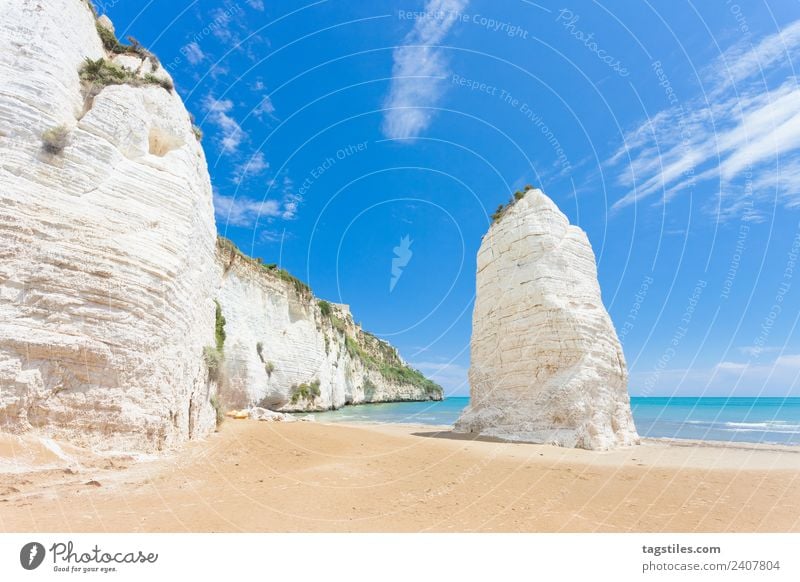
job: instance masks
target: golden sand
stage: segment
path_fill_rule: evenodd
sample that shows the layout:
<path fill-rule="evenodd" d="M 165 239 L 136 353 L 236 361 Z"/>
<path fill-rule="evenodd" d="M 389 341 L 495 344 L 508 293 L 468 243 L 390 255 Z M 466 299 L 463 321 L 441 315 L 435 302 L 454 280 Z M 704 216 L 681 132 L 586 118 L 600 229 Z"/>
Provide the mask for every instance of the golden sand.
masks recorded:
<path fill-rule="evenodd" d="M 601 453 L 545 446 L 476 440 L 429 427 L 398 425 L 354 426 L 306 422 L 280 423 L 228 420 L 220 432 L 155 461 L 90 454 L 68 447 L 55 452 L 33 437 L 0 439 L 0 531 L 148 532 L 277 531 L 463 532 L 468 531 L 529 532 L 665 532 L 800 531 L 800 448 L 718 447 L 693 443 L 673 444 L 652 441 L 630 449 Z"/>

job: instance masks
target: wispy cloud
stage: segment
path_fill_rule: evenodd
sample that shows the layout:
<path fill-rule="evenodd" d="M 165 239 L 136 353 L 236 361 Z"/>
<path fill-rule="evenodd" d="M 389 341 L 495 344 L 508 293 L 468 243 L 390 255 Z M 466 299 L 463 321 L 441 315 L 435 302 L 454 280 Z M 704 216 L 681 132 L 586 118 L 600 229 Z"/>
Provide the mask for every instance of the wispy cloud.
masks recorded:
<path fill-rule="evenodd" d="M 800 372 L 800 354 L 782 354 L 776 358 L 771 362 L 763 363 L 724 361 L 717 364 L 715 370 L 721 373 L 755 379 L 764 378 L 770 375 L 779 375 L 782 379 L 788 375 L 796 378 Z"/>
<path fill-rule="evenodd" d="M 221 135 L 219 139 L 220 146 L 223 151 L 227 153 L 233 153 L 237 151 L 241 143 L 247 136 L 238 123 L 230 114 L 233 108 L 233 103 L 230 99 L 219 100 L 215 99 L 212 95 L 208 95 L 204 102 L 204 107 L 208 114 L 208 120 L 219 129 Z"/>
<path fill-rule="evenodd" d="M 726 51 L 709 66 L 704 74 L 705 95 L 692 98 L 660 112 L 624 136 L 624 143 L 607 162 L 607 166 L 617 170 L 616 183 L 629 190 L 614 205 L 615 211 L 658 194 L 658 203 L 694 189 L 705 181 L 718 187 L 722 218 L 751 213 L 751 219 L 759 219 L 751 207 L 754 201 L 779 195 L 785 205 L 799 205 L 796 178 L 800 177 L 800 163 L 788 156 L 800 149 L 800 88 L 795 77 L 787 75 L 785 69 L 800 48 L 800 20 L 781 31 L 745 48 L 739 45 Z M 708 207 L 716 212 L 718 205 L 715 199 Z"/>
<path fill-rule="evenodd" d="M 181 50 L 190 64 L 193 65 L 199 64 L 201 62 L 205 59 L 205 55 L 197 42 L 191 42 L 183 47 Z"/>
<path fill-rule="evenodd" d="M 238 10 L 225 9 L 221 8 L 217 8 L 211 12 L 212 22 L 216 24 L 212 29 L 213 35 L 221 42 L 227 44 L 238 42 L 238 35 L 233 31 L 232 26 L 234 22 L 234 15 Z"/>
<path fill-rule="evenodd" d="M 296 216 L 299 205 L 302 201 L 302 197 L 296 193 L 293 180 L 287 175 L 285 175 L 282 180 L 283 192 L 283 211 L 282 218 L 289 220 L 293 220 Z"/>
<path fill-rule="evenodd" d="M 259 233 L 259 241 L 263 243 L 273 243 L 278 242 L 291 237 L 285 230 L 280 231 L 272 229 L 262 229 Z"/>
<path fill-rule="evenodd" d="M 246 178 L 257 176 L 261 174 L 269 168 L 269 164 L 264 156 L 263 152 L 259 151 L 255 153 L 248 159 L 235 167 L 234 172 L 234 181 L 237 183 L 242 183 Z"/>
<path fill-rule="evenodd" d="M 764 353 L 769 353 L 778 352 L 782 350 L 782 348 L 777 346 L 743 346 L 738 348 L 738 351 L 745 355 L 752 357 L 757 357 Z"/>
<path fill-rule="evenodd" d="M 219 221 L 223 224 L 240 227 L 252 227 L 258 219 L 279 217 L 282 213 L 281 203 L 276 200 L 267 200 L 259 201 L 243 196 L 227 196 L 215 191 L 213 198 L 215 213 Z"/>
<path fill-rule="evenodd" d="M 734 45 L 725 51 L 714 65 L 723 65 L 710 67 L 707 74 L 715 83 L 718 91 L 741 82 L 768 70 L 777 64 L 781 64 L 787 57 L 789 52 L 800 44 L 800 19 L 790 24 L 780 31 L 762 38 L 755 46 L 750 45 L 746 40 Z"/>
<path fill-rule="evenodd" d="M 272 116 L 275 111 L 275 108 L 269 96 L 267 95 L 263 95 L 261 100 L 258 105 L 253 109 L 253 114 L 260 119 L 265 115 Z"/>
<path fill-rule="evenodd" d="M 210 13 L 212 21 L 208 27 L 216 39 L 225 46 L 244 54 L 253 61 L 257 60 L 262 56 L 253 47 L 268 41 L 259 34 L 253 32 L 250 19 L 251 13 L 243 9 L 243 5 L 239 3 L 227 3 L 222 7 L 214 9 Z M 263 0 L 246 0 L 246 4 L 255 10 L 263 11 L 265 7 Z"/>
<path fill-rule="evenodd" d="M 416 19 L 413 29 L 405 37 L 402 45 L 393 50 L 393 78 L 384 106 L 387 110 L 384 116 L 382 128 L 384 135 L 392 139 L 416 137 L 429 126 L 432 116 L 428 108 L 437 104 L 446 87 L 444 79 L 448 73 L 446 59 L 442 50 L 436 47 L 451 29 L 459 14 L 467 6 L 468 0 L 428 0 L 422 17 Z"/>

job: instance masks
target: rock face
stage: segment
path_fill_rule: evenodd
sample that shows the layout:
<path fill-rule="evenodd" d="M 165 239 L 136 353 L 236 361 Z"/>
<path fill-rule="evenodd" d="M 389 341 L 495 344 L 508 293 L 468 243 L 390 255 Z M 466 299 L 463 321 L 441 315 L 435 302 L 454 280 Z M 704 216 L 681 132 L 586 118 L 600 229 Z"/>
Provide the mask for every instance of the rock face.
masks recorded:
<path fill-rule="evenodd" d="M 220 400 L 225 408 L 245 408 L 255 405 L 282 411 L 314 411 L 338 408 L 344 405 L 372 402 L 434 400 L 442 399 L 442 389 L 404 363 L 393 346 L 361 330 L 354 322 L 347 306 L 324 302 L 314 297 L 305 285 L 273 266 L 266 266 L 244 255 L 222 238 L 218 248 L 219 282 L 218 299 L 225 322 L 225 337 L 220 378 Z"/>
<path fill-rule="evenodd" d="M 471 403 L 456 424 L 456 432 L 476 433 L 511 440 L 602 450 L 640 442 L 632 420 L 628 392 L 625 358 L 610 318 L 602 303 L 594 255 L 585 232 L 569 223 L 567 218 L 543 192 L 529 189 L 525 196 L 507 208 L 491 227 L 482 242 L 477 259 L 477 285 L 471 344 Z"/>
<path fill-rule="evenodd" d="M 191 120 L 178 95 L 157 85 L 113 85 L 89 90 L 79 79 L 79 69 L 86 59 L 112 58 L 103 49 L 90 8 L 80 0 L 11 0 L 5 3 L 0 29 L 0 317 L 0 429 L 15 431 L 37 428 L 49 434 L 107 448 L 160 449 L 212 430 L 215 424 L 202 348 L 213 335 L 214 248 L 215 230 L 210 185 L 203 151 L 193 134 Z M 167 75 L 148 59 L 120 54 L 145 71 Z M 47 131 L 63 126 L 63 148 L 47 147 Z"/>
<path fill-rule="evenodd" d="M 210 180 L 203 151 L 194 134 L 190 117 L 164 69 L 144 51 L 106 52 L 93 14 L 85 0 L 9 0 L 4 3 L 0 25 L 0 431 L 22 432 L 31 430 L 104 449 L 160 450 L 209 433 L 216 425 L 215 399 L 241 406 L 262 402 L 286 409 L 316 409 L 369 400 L 421 397 L 427 385 L 378 379 L 379 370 L 396 372 L 367 357 L 363 370 L 355 358 L 341 354 L 347 335 L 331 333 L 310 293 L 303 299 L 291 296 L 291 286 L 278 277 L 258 274 L 250 264 L 234 264 L 217 249 Z M 89 83 L 78 75 L 86 59 L 102 59 L 126 70 L 124 84 Z M 228 337 L 221 371 L 210 365 L 209 348 L 215 345 L 215 299 L 228 317 Z M 256 351 L 257 340 L 276 368 L 268 375 Z M 351 352 L 363 345 L 361 332 L 350 326 Z M 101 25 L 106 33 L 114 27 L 104 20 Z"/>

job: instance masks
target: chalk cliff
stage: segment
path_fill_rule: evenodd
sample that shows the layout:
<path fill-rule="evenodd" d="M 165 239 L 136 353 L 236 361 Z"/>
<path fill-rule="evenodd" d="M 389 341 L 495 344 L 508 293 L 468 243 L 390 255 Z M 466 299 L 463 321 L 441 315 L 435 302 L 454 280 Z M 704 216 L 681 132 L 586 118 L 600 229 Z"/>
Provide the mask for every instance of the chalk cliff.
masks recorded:
<path fill-rule="evenodd" d="M 542 191 L 532 189 L 495 215 L 495 221 L 484 237 L 477 258 L 477 284 L 471 344 L 471 403 L 456 424 L 456 432 L 474 433 L 507 439 L 590 449 L 604 449 L 639 443 L 632 419 L 627 390 L 627 370 L 622 350 L 609 316 L 602 302 L 593 251 L 584 231 L 569 224 L 568 219 Z"/>
<path fill-rule="evenodd" d="M 314 297 L 306 285 L 279 268 L 245 256 L 228 241 L 222 238 L 218 247 L 218 263 L 220 272 L 218 297 L 225 335 L 219 379 L 221 403 L 227 408 L 243 408 L 254 405 L 282 411 L 308 411 L 338 408 L 346 404 L 393 401 L 438 400 L 442 398 L 441 388 L 407 365 L 393 346 L 362 330 L 354 321 L 347 306 L 323 301 Z"/>
<path fill-rule="evenodd" d="M 234 262 L 217 245 L 210 182 L 204 154 L 188 114 L 167 73 L 147 50 L 119 45 L 107 18 L 98 21 L 85 0 L 6 0 L 0 24 L 0 430 L 16 432 L 32 430 L 103 448 L 157 450 L 208 434 L 216 425 L 215 403 L 236 405 L 264 403 L 287 409 L 320 409 L 358 401 L 437 397 L 439 389 L 400 364 L 393 367 L 363 351 L 371 340 L 337 309 L 345 332 L 335 331 L 308 290 L 293 296 L 293 282 L 243 260 Z M 220 312 L 227 318 L 227 342 L 218 347 Z M 275 363 L 269 374 L 265 362 Z"/>

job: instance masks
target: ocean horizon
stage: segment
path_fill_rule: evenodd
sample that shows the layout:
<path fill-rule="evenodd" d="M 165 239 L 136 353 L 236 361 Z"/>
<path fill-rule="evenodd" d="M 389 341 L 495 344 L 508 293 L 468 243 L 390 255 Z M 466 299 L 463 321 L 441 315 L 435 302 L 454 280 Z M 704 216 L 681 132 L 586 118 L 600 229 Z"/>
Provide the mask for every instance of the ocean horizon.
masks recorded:
<path fill-rule="evenodd" d="M 800 445 L 800 397 L 631 397 L 631 406 L 635 424 L 640 436 L 645 438 L 735 442 L 789 445 Z M 345 407 L 340 410 L 309 414 L 320 422 L 403 424 L 422 424 L 440 426 L 452 426 L 469 402 L 469 397 L 449 397 L 439 402 L 409 402 L 366 404 Z"/>

